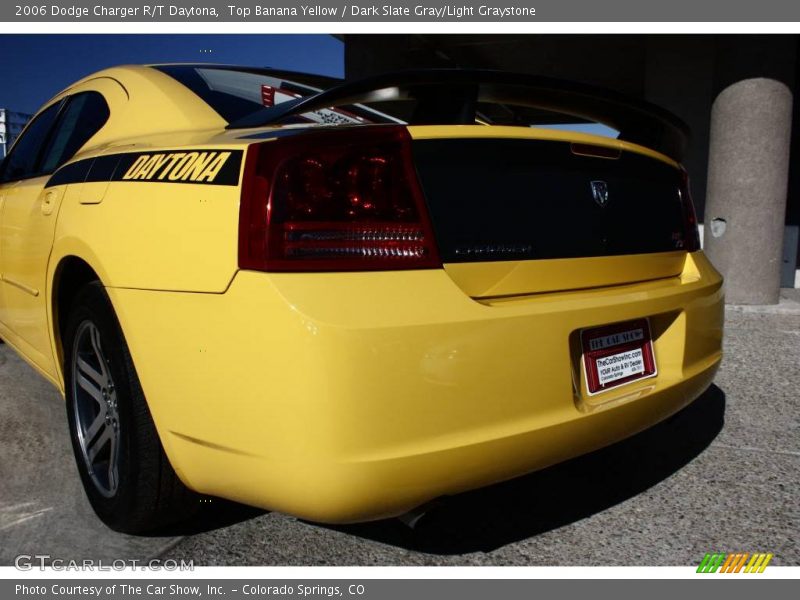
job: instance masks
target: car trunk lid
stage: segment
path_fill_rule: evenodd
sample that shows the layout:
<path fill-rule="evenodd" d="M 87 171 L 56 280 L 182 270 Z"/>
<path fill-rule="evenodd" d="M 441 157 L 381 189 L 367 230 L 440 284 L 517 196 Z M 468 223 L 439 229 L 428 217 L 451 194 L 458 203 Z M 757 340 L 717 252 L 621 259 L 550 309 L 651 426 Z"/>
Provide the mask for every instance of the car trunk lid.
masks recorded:
<path fill-rule="evenodd" d="M 536 129 L 470 126 L 410 127 L 415 165 L 425 195 L 440 254 L 448 274 L 471 297 L 493 297 L 610 286 L 675 276 L 681 272 L 690 243 L 687 239 L 683 175 L 677 164 L 660 154 L 626 142 L 571 132 Z"/>

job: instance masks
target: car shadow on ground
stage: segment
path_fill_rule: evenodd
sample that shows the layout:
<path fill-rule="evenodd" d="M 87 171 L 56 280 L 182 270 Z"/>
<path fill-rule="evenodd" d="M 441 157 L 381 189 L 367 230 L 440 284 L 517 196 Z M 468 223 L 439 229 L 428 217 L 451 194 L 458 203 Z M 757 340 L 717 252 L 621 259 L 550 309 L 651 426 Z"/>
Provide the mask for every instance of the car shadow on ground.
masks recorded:
<path fill-rule="evenodd" d="M 706 392 L 690 405 L 669 419 L 633 437 L 598 451 L 514 480 L 444 499 L 436 504 L 412 529 L 395 519 L 363 524 L 331 527 L 337 531 L 412 550 L 444 555 L 491 551 L 583 519 L 635 496 L 669 477 L 700 454 L 722 430 L 725 410 L 725 393 L 713 384 Z"/>
<path fill-rule="evenodd" d="M 198 499 L 200 506 L 196 513 L 182 521 L 167 527 L 161 527 L 154 531 L 139 534 L 148 537 L 178 537 L 189 536 L 208 532 L 232 526 L 245 521 L 256 518 L 267 513 L 269 511 L 214 497 L 203 497 Z"/>

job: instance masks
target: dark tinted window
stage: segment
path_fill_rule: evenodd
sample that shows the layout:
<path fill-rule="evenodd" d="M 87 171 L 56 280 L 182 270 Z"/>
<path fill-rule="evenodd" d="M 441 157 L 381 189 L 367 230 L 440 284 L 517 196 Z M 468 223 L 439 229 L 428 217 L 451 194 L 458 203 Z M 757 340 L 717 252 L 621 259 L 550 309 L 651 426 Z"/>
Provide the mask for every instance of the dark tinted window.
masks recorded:
<path fill-rule="evenodd" d="M 315 93 L 319 89 L 296 81 L 288 81 L 278 76 L 260 70 L 222 68 L 211 66 L 166 65 L 157 67 L 161 71 L 169 75 L 196 94 L 228 122 L 239 119 L 264 107 L 263 98 L 264 86 L 274 89 L 281 89 L 303 96 Z M 319 84 L 328 79 L 319 77 Z"/>
<path fill-rule="evenodd" d="M 339 82 L 331 78 L 307 74 L 291 73 L 251 68 L 236 68 L 205 65 L 166 65 L 154 67 L 172 77 L 197 95 L 229 123 L 278 103 L 314 94 Z M 360 124 L 387 121 L 387 116 L 364 108 L 350 106 L 318 110 L 288 119 L 284 123 Z"/>
<path fill-rule="evenodd" d="M 96 133 L 102 128 L 109 118 L 109 109 L 102 95 L 96 92 L 87 92 L 75 95 L 68 100 L 67 106 L 63 109 L 54 132 L 50 137 L 42 161 L 40 171 L 44 173 L 52 172 L 68 160 Z"/>
<path fill-rule="evenodd" d="M 3 181 L 17 180 L 34 176 L 39 173 L 38 166 L 42 148 L 46 141 L 58 114 L 61 103 L 59 102 L 46 109 L 35 118 L 22 134 L 13 147 L 4 165 L 2 176 Z"/>

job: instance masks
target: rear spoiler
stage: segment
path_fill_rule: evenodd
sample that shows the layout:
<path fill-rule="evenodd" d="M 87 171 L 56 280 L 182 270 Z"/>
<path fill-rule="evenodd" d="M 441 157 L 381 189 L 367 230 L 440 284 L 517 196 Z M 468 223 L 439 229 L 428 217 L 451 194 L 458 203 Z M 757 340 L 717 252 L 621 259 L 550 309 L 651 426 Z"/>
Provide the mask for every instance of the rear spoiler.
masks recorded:
<path fill-rule="evenodd" d="M 409 124 L 474 124 L 479 103 L 505 104 L 545 110 L 609 126 L 620 132 L 619 139 L 642 145 L 680 161 L 685 153 L 689 137 L 689 128 L 682 120 L 666 110 L 648 102 L 632 98 L 604 88 L 535 75 L 489 70 L 445 69 L 426 69 L 394 72 L 343 83 L 316 94 L 281 103 L 255 112 L 229 124 L 228 129 L 252 128 L 276 124 L 287 118 L 327 108 L 373 102 L 412 100 L 417 102 Z"/>

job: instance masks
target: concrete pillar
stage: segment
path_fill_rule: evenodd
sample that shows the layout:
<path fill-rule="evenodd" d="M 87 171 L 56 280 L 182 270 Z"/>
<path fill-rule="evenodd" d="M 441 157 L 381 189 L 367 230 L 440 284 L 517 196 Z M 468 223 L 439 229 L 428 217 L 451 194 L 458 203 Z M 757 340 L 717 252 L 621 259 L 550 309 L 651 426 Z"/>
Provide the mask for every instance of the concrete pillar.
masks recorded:
<path fill-rule="evenodd" d="M 778 304 L 790 149 L 792 110 L 792 92 L 783 82 L 767 78 L 750 78 L 732 84 L 720 92 L 712 105 L 708 180 L 705 217 L 705 247 L 710 259 L 726 278 L 726 302 L 736 304 Z"/>

